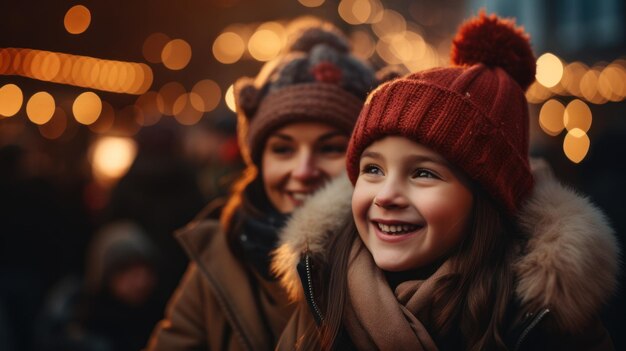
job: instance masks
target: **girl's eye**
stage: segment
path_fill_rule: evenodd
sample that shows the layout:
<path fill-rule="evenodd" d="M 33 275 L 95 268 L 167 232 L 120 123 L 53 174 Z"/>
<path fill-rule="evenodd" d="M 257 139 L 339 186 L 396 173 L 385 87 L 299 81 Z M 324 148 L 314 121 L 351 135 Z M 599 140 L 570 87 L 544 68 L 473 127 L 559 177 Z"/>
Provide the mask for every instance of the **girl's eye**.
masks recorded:
<path fill-rule="evenodd" d="M 368 164 L 363 167 L 361 171 L 361 174 L 381 175 L 383 175 L 383 173 L 380 167 L 376 166 L 377 165 Z"/>
<path fill-rule="evenodd" d="M 419 169 L 415 171 L 413 175 L 414 178 L 428 178 L 439 179 L 439 178 L 436 174 L 431 171 L 424 169 Z"/>

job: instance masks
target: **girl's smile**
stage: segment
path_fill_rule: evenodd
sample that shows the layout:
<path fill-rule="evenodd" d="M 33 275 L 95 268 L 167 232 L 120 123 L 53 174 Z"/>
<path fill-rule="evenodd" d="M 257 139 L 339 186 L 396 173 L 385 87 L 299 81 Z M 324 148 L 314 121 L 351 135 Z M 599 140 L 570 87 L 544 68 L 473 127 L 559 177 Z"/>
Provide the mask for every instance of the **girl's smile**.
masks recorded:
<path fill-rule="evenodd" d="M 402 271 L 420 268 L 429 265 L 447 255 L 459 245 L 466 233 L 473 206 L 473 195 L 464 176 L 452 168 L 445 159 L 433 150 L 403 137 L 389 136 L 373 143 L 363 152 L 360 162 L 360 173 L 356 183 L 352 201 L 353 216 L 360 236 L 379 267 L 388 271 Z"/>

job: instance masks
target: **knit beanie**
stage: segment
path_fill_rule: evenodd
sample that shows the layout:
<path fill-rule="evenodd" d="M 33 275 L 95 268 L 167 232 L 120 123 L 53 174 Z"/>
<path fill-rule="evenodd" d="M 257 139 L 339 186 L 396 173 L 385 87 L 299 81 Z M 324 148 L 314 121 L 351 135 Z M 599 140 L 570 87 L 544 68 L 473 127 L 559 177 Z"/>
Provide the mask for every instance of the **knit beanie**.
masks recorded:
<path fill-rule="evenodd" d="M 330 24 L 321 22 L 302 28 L 291 37 L 292 41 L 284 55 L 264 66 L 256 78 L 241 78 L 236 82 L 234 87 L 238 118 L 238 138 L 244 159 L 248 164 L 253 163 L 258 166 L 266 139 L 272 132 L 290 123 L 299 122 L 320 122 L 334 126 L 350 135 L 367 94 L 378 84 L 376 74 L 370 66 L 350 54 L 350 44 L 346 37 L 337 29 Z"/>
<path fill-rule="evenodd" d="M 525 91 L 533 81 L 536 69 L 535 60 L 527 35 L 511 21 L 482 13 L 462 25 L 454 40 L 451 56 L 453 67 L 437 68 L 405 76 L 382 85 L 370 94 L 357 122 L 347 152 L 347 170 L 353 185 L 358 178 L 360 154 L 372 143 L 386 136 L 394 135 L 402 136 L 435 150 L 486 190 L 494 200 L 502 206 L 508 215 L 514 215 L 523 199 L 528 195 L 534 183 L 529 166 L 529 118 Z"/>

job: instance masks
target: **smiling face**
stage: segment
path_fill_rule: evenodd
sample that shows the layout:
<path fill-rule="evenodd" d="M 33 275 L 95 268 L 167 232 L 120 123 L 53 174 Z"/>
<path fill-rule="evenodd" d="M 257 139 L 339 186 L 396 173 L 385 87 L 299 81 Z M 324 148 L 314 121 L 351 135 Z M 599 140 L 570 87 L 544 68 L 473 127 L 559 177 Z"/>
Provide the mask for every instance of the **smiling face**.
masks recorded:
<path fill-rule="evenodd" d="M 468 227 L 473 205 L 473 196 L 467 182 L 460 173 L 454 170 L 442 156 L 430 149 L 403 137 L 390 136 L 373 143 L 362 153 L 359 166 L 359 174 L 355 187 L 352 200 L 352 207 L 355 223 L 360 236 L 365 245 L 371 253 L 378 267 L 384 270 L 397 272 L 426 267 L 443 258 L 457 248 L 468 231 Z"/>
<path fill-rule="evenodd" d="M 282 213 L 290 213 L 297 207 L 303 204 L 308 197 L 328 180 L 342 173 L 345 169 L 345 154 L 348 142 L 348 136 L 341 129 L 322 123 L 294 123 L 277 130 L 269 136 L 264 148 L 262 156 L 262 177 L 265 191 L 270 201 L 277 210 Z"/>

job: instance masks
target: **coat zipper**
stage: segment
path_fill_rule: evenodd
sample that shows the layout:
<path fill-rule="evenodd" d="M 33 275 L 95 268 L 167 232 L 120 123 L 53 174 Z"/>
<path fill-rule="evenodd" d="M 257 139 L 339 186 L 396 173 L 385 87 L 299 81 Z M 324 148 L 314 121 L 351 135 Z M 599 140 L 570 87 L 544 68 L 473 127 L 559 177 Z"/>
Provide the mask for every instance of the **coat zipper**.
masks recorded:
<path fill-rule="evenodd" d="M 527 336 L 550 311 L 549 309 L 544 309 L 539 313 L 537 314 L 531 322 L 524 330 L 521 334 L 515 346 L 514 351 L 518 351 Z"/>
<path fill-rule="evenodd" d="M 320 322 L 324 320 L 323 319 L 321 312 L 316 303 L 313 292 L 313 286 L 311 270 L 310 261 L 310 257 L 307 253 L 305 256 L 305 263 L 307 280 L 308 290 L 308 298 L 310 303 Z"/>

